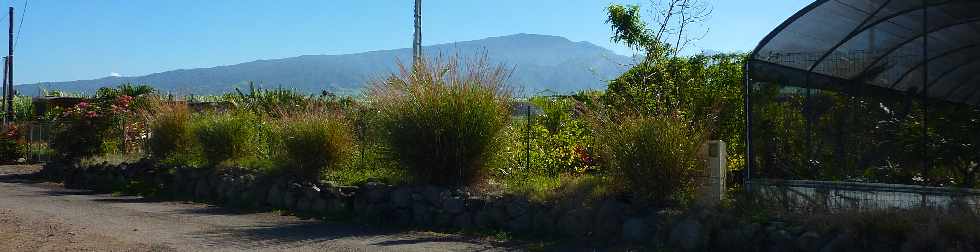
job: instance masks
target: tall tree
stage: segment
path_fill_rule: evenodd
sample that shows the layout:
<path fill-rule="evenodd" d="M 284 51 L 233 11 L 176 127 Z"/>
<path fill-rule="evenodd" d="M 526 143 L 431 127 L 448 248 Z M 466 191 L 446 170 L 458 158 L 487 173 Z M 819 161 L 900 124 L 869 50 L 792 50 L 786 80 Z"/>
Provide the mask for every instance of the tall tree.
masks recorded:
<path fill-rule="evenodd" d="M 422 56 L 421 35 L 421 0 L 415 0 L 414 11 L 414 27 L 413 50 L 413 64 L 418 64 Z"/>
<path fill-rule="evenodd" d="M 693 31 L 691 26 L 701 24 L 712 14 L 712 6 L 706 0 L 650 0 L 654 15 L 655 27 L 649 28 L 647 23 L 642 20 L 639 5 L 626 5 L 612 4 L 607 8 L 608 14 L 607 23 L 611 25 L 613 32 L 612 41 L 620 42 L 634 49 L 646 51 L 648 60 L 654 60 L 665 57 L 675 57 L 691 43 L 701 38 L 706 32 L 698 34 L 697 30 Z"/>

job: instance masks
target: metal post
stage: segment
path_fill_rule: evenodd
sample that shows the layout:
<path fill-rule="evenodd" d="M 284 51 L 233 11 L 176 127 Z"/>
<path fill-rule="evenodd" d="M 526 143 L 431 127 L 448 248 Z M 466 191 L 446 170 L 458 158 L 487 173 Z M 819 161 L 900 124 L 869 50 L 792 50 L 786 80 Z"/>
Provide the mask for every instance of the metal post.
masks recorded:
<path fill-rule="evenodd" d="M 743 183 L 746 187 L 747 192 L 751 183 L 751 174 L 753 163 L 752 138 L 752 115 L 750 94 L 751 90 L 749 71 L 749 61 L 752 59 L 745 59 L 745 63 L 743 65 L 743 78 L 744 84 L 743 89 L 744 111 L 746 116 L 745 121 L 745 133 L 746 165 Z"/>
<path fill-rule="evenodd" d="M 930 167 L 928 147 L 929 149 L 928 128 L 928 90 L 929 66 L 928 43 L 929 36 L 928 29 L 928 4 L 927 0 L 922 0 L 923 7 L 923 18 L 922 23 L 923 41 L 922 45 L 923 61 L 923 72 L 922 77 L 923 81 L 922 100 L 923 107 L 922 128 L 922 166 L 923 164 L 922 173 L 923 180 L 927 186 L 930 182 L 928 178 L 928 172 Z"/>
<path fill-rule="evenodd" d="M 9 69 L 8 66 L 7 56 L 3 56 L 3 78 L 2 76 L 3 81 L 2 88 L 2 96 L 4 101 L 0 103 L 0 107 L 2 107 L 4 112 L 4 115 L 2 119 L 3 121 L 3 125 L 5 126 L 7 121 L 6 110 L 7 105 L 6 101 L 7 93 L 8 73 L 7 73 Z"/>
<path fill-rule="evenodd" d="M 525 128 L 526 130 L 526 136 L 525 140 L 526 144 L 526 164 L 525 168 L 527 172 L 531 170 L 530 156 L 531 144 L 531 129 L 532 125 L 531 114 L 531 106 L 530 99 L 527 99 L 526 110 L 526 119 L 527 123 Z"/>

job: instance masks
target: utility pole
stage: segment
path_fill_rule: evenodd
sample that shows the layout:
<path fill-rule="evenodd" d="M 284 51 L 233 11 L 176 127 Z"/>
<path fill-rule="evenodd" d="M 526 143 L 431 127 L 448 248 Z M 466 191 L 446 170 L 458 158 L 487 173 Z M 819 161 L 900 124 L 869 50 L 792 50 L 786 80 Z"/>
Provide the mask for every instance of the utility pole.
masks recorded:
<path fill-rule="evenodd" d="M 422 56 L 421 35 L 421 0 L 415 0 L 414 13 L 414 26 L 413 49 L 413 67 L 417 67 L 415 65 L 419 64 Z"/>
<path fill-rule="evenodd" d="M 7 56 L 3 56 L 3 74 L 2 81 L 3 79 L 2 86 L 2 96 L 3 100 L 0 104 L 4 115 L 2 118 L 3 123 L 1 126 L 7 126 L 6 106 L 7 88 L 8 78 L 7 80 L 8 74 L 8 67 Z"/>
<path fill-rule="evenodd" d="M 5 103 L 6 101 L 6 115 L 5 119 L 11 123 L 14 119 L 13 101 L 14 93 L 14 80 L 13 75 L 14 67 L 14 60 L 13 56 L 14 46 L 14 8 L 9 6 L 9 14 L 8 53 L 6 64 L 7 73 L 5 77 L 7 81 Z"/>

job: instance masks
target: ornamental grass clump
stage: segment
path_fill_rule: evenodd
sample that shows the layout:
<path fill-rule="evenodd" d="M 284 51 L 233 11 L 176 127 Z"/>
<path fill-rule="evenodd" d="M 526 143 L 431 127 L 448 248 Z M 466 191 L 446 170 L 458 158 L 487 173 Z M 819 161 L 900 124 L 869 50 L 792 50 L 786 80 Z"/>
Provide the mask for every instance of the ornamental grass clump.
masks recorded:
<path fill-rule="evenodd" d="M 147 144 L 150 154 L 155 158 L 163 160 L 171 158 L 186 153 L 193 148 L 194 142 L 194 136 L 191 130 L 191 114 L 186 104 L 178 103 L 172 104 L 161 104 L 157 109 L 157 113 L 153 115 L 150 127 L 150 137 Z"/>
<path fill-rule="evenodd" d="M 245 113 L 225 113 L 219 114 L 208 113 L 200 115 L 192 124 L 192 131 L 201 148 L 202 155 L 208 165 L 217 165 L 227 161 L 239 161 L 247 159 L 253 159 L 259 157 L 263 151 L 261 138 L 259 134 L 263 124 L 256 115 Z"/>
<path fill-rule="evenodd" d="M 451 59 L 444 63 L 437 60 L 431 64 L 423 60 L 410 69 L 400 64 L 400 72 L 373 84 L 370 91 L 370 100 L 379 112 L 378 124 L 382 130 L 388 154 L 413 176 L 416 182 L 456 186 L 473 183 L 485 173 L 487 163 L 496 146 L 499 133 L 510 121 L 510 90 L 503 84 L 510 72 L 502 66 L 490 66 L 483 57 L 464 66 L 460 65 L 458 59 Z"/>
<path fill-rule="evenodd" d="M 692 126 L 688 121 L 674 116 L 626 116 L 620 119 L 597 119 L 597 135 L 602 159 L 605 161 L 604 167 L 611 173 L 613 181 L 624 190 L 640 200 L 646 200 L 654 204 L 670 204 L 687 202 L 695 189 L 696 179 L 703 164 L 700 154 L 701 146 L 706 141 L 704 130 L 696 126 Z"/>
<path fill-rule="evenodd" d="M 335 169 L 347 157 L 354 145 L 352 130 L 342 116 L 327 114 L 311 114 L 282 120 L 279 126 L 279 134 L 282 156 L 287 166 L 295 168 L 286 171 L 310 181 L 319 181 L 325 169 Z"/>

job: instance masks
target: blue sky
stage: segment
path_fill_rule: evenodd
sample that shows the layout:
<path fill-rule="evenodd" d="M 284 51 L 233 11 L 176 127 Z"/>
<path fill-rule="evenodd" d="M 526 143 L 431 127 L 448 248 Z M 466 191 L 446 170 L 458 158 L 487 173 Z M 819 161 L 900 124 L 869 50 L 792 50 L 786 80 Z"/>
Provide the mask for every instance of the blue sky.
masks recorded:
<path fill-rule="evenodd" d="M 315 54 L 340 54 L 410 47 L 412 32 L 412 0 L 293 0 L 289 1 L 221 0 L 168 0 L 164 1 L 102 0 L 29 0 L 26 15 L 16 49 L 16 80 L 17 84 L 99 78 L 117 73 L 126 76 L 135 76 L 170 70 L 235 64 L 260 59 L 272 59 Z M 611 3 L 637 3 L 648 6 L 648 0 L 423 0 L 423 43 L 427 45 L 521 33 L 557 35 L 576 41 L 588 41 L 628 56 L 632 51 L 609 41 L 610 30 L 605 21 L 604 7 Z M 706 24 L 710 29 L 704 38 L 692 47 L 690 51 L 712 50 L 725 52 L 748 51 L 773 28 L 813 0 L 710 0 L 714 6 L 713 16 Z M 16 5 L 16 22 L 20 22 L 25 0 L 1 0 L 6 5 Z"/>

